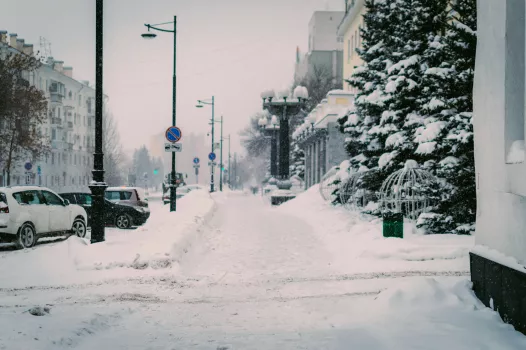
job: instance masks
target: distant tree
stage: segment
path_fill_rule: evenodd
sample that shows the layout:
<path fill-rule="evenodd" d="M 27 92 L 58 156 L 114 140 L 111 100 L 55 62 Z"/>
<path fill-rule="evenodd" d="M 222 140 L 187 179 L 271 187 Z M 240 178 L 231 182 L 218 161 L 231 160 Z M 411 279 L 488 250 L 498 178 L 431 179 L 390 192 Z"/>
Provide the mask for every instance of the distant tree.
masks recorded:
<path fill-rule="evenodd" d="M 151 183 L 151 178 L 153 174 L 153 168 L 152 159 L 149 152 L 145 145 L 140 148 L 135 150 L 133 157 L 133 161 L 134 175 L 135 173 L 137 183 L 135 184 L 138 186 L 149 186 Z"/>
<path fill-rule="evenodd" d="M 7 174 L 7 184 L 10 185 L 11 171 L 14 166 L 27 159 L 37 160 L 49 151 L 49 138 L 43 135 L 41 127 L 47 116 L 47 102 L 44 93 L 29 83 L 29 77 L 42 65 L 37 58 L 19 53 L 10 53 L 0 47 L 0 159 L 3 163 Z"/>
<path fill-rule="evenodd" d="M 304 110 L 310 111 L 316 107 L 322 100 L 326 98 L 328 92 L 332 90 L 342 89 L 343 85 L 343 82 L 333 75 L 332 71 L 328 66 L 314 65 L 311 72 L 300 80 L 294 81 L 292 88 L 293 91 L 296 86 L 302 86 L 306 87 L 309 93 L 309 97 Z"/>
<path fill-rule="evenodd" d="M 109 186 L 115 186 L 122 185 L 124 180 L 123 177 L 123 153 L 118 130 L 118 125 L 113 115 L 107 107 L 104 111 L 103 128 L 103 145 L 104 161 L 105 179 Z"/>
<path fill-rule="evenodd" d="M 259 157 L 264 154 L 268 154 L 270 147 L 270 140 L 261 129 L 258 123 L 261 118 L 268 115 L 262 112 L 259 112 L 250 118 L 250 122 L 248 126 L 243 129 L 239 134 L 242 144 L 245 148 L 249 157 Z"/>

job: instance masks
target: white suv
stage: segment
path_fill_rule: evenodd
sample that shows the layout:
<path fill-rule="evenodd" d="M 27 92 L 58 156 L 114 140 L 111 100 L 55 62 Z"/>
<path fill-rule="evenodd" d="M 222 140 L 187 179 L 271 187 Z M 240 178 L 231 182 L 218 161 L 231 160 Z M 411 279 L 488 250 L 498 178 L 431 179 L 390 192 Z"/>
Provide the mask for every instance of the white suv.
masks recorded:
<path fill-rule="evenodd" d="M 71 204 L 49 189 L 35 186 L 15 186 L 13 187 L 0 187 L 0 240 L 4 241 L 13 242 L 20 248 L 29 248 L 35 245 L 39 237 L 61 234 L 74 234 L 80 237 L 85 237 L 87 217 L 85 209 L 80 206 Z"/>

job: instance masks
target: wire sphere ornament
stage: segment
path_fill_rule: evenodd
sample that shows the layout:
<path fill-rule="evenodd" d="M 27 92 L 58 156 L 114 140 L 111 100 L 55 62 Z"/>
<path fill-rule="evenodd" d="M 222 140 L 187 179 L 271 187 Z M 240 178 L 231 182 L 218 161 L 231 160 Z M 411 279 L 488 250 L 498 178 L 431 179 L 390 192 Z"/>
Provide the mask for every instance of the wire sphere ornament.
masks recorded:
<path fill-rule="evenodd" d="M 415 220 L 432 205 L 431 201 L 426 195 L 422 193 L 421 189 L 430 186 L 438 180 L 432 174 L 425 170 L 419 168 L 417 162 L 413 160 L 408 160 L 403 169 L 397 171 L 389 176 L 383 183 L 380 192 L 380 207 L 385 211 L 389 211 L 403 214 L 407 218 Z"/>
<path fill-rule="evenodd" d="M 371 201 L 376 201 L 376 195 L 374 192 L 361 188 L 362 180 L 364 176 L 369 172 L 367 171 L 359 171 L 353 173 L 344 181 L 341 184 L 339 192 L 340 200 L 341 204 L 348 210 L 356 210 L 360 208 L 364 208 Z"/>
<path fill-rule="evenodd" d="M 336 166 L 330 169 L 322 178 L 320 182 L 319 189 L 321 195 L 324 200 L 331 203 L 337 198 L 334 193 L 338 188 L 341 182 L 338 175 L 340 171 L 340 167 Z"/>

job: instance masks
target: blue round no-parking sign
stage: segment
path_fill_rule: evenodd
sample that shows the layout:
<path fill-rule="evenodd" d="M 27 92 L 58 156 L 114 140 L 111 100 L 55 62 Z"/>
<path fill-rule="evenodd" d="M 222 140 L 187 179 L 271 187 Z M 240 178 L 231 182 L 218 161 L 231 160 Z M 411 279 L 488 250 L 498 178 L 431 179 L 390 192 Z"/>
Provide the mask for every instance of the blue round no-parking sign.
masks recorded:
<path fill-rule="evenodd" d="M 182 137 L 182 133 L 180 129 L 178 127 L 174 126 L 167 128 L 165 135 L 167 141 L 174 143 L 178 142 L 181 138 Z"/>

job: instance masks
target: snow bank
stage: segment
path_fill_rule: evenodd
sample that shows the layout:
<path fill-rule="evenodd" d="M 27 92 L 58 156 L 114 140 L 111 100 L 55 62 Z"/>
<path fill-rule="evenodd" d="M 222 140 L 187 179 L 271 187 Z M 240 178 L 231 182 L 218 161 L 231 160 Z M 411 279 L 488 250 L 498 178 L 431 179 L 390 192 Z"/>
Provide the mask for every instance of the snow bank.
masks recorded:
<path fill-rule="evenodd" d="M 525 146 L 525 141 L 523 140 L 519 140 L 513 142 L 508 153 L 506 162 L 510 164 L 513 164 L 520 163 L 524 162 L 526 153 Z"/>
<path fill-rule="evenodd" d="M 289 202 L 284 204 L 278 209 L 302 218 L 311 225 L 321 241 L 331 253 L 342 273 L 355 273 L 422 270 L 443 271 L 469 272 L 469 251 L 474 245 L 474 236 L 445 235 L 425 235 L 417 228 L 413 222 L 406 220 L 404 224 L 404 239 L 384 238 L 382 232 L 382 219 L 376 218 L 349 211 L 341 207 L 335 207 L 328 203 L 324 202 L 319 193 L 318 186 L 314 186 Z"/>
<path fill-rule="evenodd" d="M 41 244 L 32 249 L 10 252 L 0 256 L 0 287 L 11 287 L 79 283 L 105 277 L 122 277 L 126 275 L 134 276 L 138 274 L 144 274 L 144 270 L 159 270 L 159 272 L 176 264 L 192 243 L 204 222 L 212 215 L 215 209 L 215 202 L 207 191 L 192 191 L 177 202 L 177 212 L 169 213 L 169 206 L 163 206 L 161 202 L 151 202 L 152 215 L 145 225 L 134 230 L 120 230 L 113 228 L 106 228 L 106 242 L 91 245 L 89 240 L 71 236 L 67 241 L 49 245 Z"/>
<path fill-rule="evenodd" d="M 397 283 L 379 294 L 373 302 L 367 305 L 368 309 L 367 324 L 364 331 L 375 335 L 380 334 L 376 339 L 376 346 L 366 348 L 373 349 L 485 349 L 526 349 L 526 337 L 515 330 L 511 325 L 505 324 L 496 312 L 486 307 L 477 299 L 472 290 L 472 284 L 467 279 L 457 282 L 426 278 L 397 280 Z"/>
<path fill-rule="evenodd" d="M 377 305 L 381 305 L 390 308 L 405 309 L 409 307 L 413 307 L 422 310 L 426 308 L 433 308 L 451 306 L 465 305 L 472 308 L 484 308 L 484 306 L 476 297 L 472 291 L 470 282 L 466 280 L 458 282 L 451 287 L 444 283 L 439 283 L 435 278 L 420 278 L 418 279 L 406 279 L 398 281 L 394 286 L 380 293 L 376 299 Z"/>
<path fill-rule="evenodd" d="M 508 256 L 494 249 L 481 245 L 477 245 L 470 251 L 473 253 L 480 256 L 498 263 L 500 264 L 524 273 L 526 272 L 526 267 L 522 264 L 516 259 L 510 256 Z"/>

